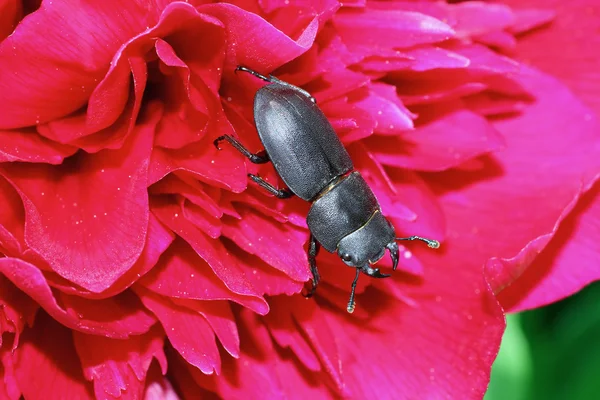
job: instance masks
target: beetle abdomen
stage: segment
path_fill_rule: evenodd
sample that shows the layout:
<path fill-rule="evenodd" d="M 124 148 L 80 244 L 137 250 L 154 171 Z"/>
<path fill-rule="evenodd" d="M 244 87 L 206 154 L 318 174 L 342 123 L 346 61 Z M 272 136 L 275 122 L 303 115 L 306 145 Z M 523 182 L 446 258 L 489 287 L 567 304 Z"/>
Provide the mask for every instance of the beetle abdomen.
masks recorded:
<path fill-rule="evenodd" d="M 379 210 L 378 201 L 370 188 L 359 173 L 355 171 L 333 186 L 330 190 L 314 201 L 307 217 L 307 223 L 310 230 L 319 243 L 330 252 L 334 252 L 340 240 L 359 229 L 368 222 L 372 215 Z"/>
<path fill-rule="evenodd" d="M 299 197 L 307 201 L 312 199 L 334 179 L 352 170 L 353 166 L 351 159 L 328 120 L 319 108 L 302 93 L 292 87 L 272 83 L 261 88 L 256 95 L 254 105 L 254 118 L 260 138 L 276 170 L 289 189 Z"/>

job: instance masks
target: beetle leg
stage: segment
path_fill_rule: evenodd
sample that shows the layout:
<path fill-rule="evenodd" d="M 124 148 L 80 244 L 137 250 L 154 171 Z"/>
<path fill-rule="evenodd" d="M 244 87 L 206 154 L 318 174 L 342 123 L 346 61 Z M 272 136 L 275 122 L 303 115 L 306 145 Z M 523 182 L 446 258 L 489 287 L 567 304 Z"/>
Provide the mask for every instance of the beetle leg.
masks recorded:
<path fill-rule="evenodd" d="M 268 77 L 246 67 L 238 66 L 234 72 L 241 71 L 249 73 L 254 76 L 267 82 L 273 83 L 277 83 L 284 86 L 291 88 L 299 92 L 309 98 L 312 102 L 316 104 L 316 99 L 306 91 L 298 87 L 286 82 L 279 79 L 271 75 L 268 76 Z"/>
<path fill-rule="evenodd" d="M 400 238 L 396 238 L 396 240 L 409 240 L 407 241 L 419 240 L 424 242 L 427 243 L 428 247 L 433 248 L 438 248 L 440 247 L 440 243 L 436 240 L 424 238 L 419 236 L 409 236 L 411 237 Z"/>
<path fill-rule="evenodd" d="M 281 199 L 285 199 L 293 196 L 295 194 L 288 189 L 278 189 L 263 179 L 259 176 L 252 174 L 247 174 L 252 180 L 265 189 L 270 193 Z"/>
<path fill-rule="evenodd" d="M 268 156 L 264 150 L 258 153 L 252 153 L 247 149 L 235 138 L 229 135 L 223 135 L 214 140 L 213 143 L 218 150 L 220 150 L 219 143 L 224 140 L 228 142 L 236 149 L 241 153 L 253 163 L 258 164 L 262 164 L 266 163 L 270 160 Z"/>
<path fill-rule="evenodd" d="M 237 66 L 235 70 L 235 74 L 237 71 L 241 71 L 249 73 L 254 76 L 258 78 L 268 82 L 272 82 L 271 76 L 268 77 L 261 74 L 255 71 L 243 66 Z"/>
<path fill-rule="evenodd" d="M 349 301 L 347 307 L 347 312 L 349 313 L 353 313 L 355 309 L 355 291 L 357 283 L 360 273 L 360 268 L 356 268 L 356 274 L 354 279 L 352 283 L 350 296 Z"/>
<path fill-rule="evenodd" d="M 307 298 L 312 297 L 316 290 L 320 280 L 320 276 L 318 270 L 316 262 L 316 258 L 320 249 L 320 244 L 316 240 L 311 233 L 310 238 L 308 252 L 308 259 L 312 276 L 313 276 L 311 289 L 303 296 Z"/>

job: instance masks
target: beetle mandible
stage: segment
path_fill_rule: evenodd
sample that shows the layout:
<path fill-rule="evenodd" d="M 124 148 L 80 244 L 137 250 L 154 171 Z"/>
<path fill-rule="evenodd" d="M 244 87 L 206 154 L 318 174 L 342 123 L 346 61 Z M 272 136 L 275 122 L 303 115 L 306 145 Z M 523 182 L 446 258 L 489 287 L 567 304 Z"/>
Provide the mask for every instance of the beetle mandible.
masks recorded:
<path fill-rule="evenodd" d="M 249 174 L 249 178 L 278 198 L 288 198 L 295 195 L 312 204 L 306 219 L 310 234 L 308 258 L 312 275 L 312 287 L 305 297 L 311 297 L 317 288 L 320 278 L 317 267 L 316 258 L 321 246 L 331 253 L 336 252 L 346 265 L 356 268 L 347 310 L 351 314 L 355 308 L 355 289 L 360 273 L 377 278 L 390 277 L 372 266 L 384 256 L 386 249 L 390 251 L 394 271 L 398 266 L 399 255 L 398 240 L 421 240 L 432 248 L 439 248 L 439 241 L 416 236 L 396 238 L 394 227 L 382 214 L 379 204 L 374 194 L 359 172 L 354 170 L 352 160 L 328 120 L 316 104 L 316 100 L 307 91 L 271 76 L 265 76 L 241 65 L 234 70 L 246 72 L 269 83 L 257 91 L 254 101 L 254 118 L 257 131 L 265 150 L 254 154 L 247 149 L 235 138 L 229 135 L 220 136 L 213 142 L 218 150 L 220 141 L 227 141 L 253 163 L 262 164 L 271 161 L 275 169 L 288 188 L 278 189 L 257 175 Z"/>

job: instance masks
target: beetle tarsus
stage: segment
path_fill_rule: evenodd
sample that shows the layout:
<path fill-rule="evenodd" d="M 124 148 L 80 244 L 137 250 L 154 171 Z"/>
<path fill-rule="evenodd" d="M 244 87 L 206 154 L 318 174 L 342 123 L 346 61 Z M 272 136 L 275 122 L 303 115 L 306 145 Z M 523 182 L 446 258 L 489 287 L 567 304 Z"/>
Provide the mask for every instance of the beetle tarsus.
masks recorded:
<path fill-rule="evenodd" d="M 409 236 L 411 237 L 400 238 L 396 238 L 396 240 L 406 240 L 410 241 L 419 240 L 424 242 L 427 243 L 428 247 L 433 248 L 439 248 L 440 244 L 437 240 L 424 238 L 419 236 Z"/>
<path fill-rule="evenodd" d="M 308 259 L 312 276 L 312 286 L 310 290 L 303 296 L 309 298 L 313 296 L 316 290 L 320 280 L 320 276 L 318 270 L 316 262 L 316 258 L 319 252 L 320 248 L 320 244 L 316 240 L 312 234 L 310 237 L 308 252 Z"/>
<path fill-rule="evenodd" d="M 237 66 L 235 70 L 236 74 L 239 70 L 240 71 L 246 72 L 258 78 L 268 82 L 272 82 L 272 76 L 268 77 L 248 68 L 243 66 Z"/>
<path fill-rule="evenodd" d="M 251 162 L 257 164 L 263 164 L 269 162 L 270 160 L 268 156 L 264 150 L 260 152 L 256 153 L 252 153 L 246 148 L 235 138 L 229 135 L 223 135 L 214 140 L 213 143 L 218 150 L 222 150 L 219 145 L 224 140 L 228 142 Z"/>
<path fill-rule="evenodd" d="M 291 197 L 295 194 L 288 189 L 279 189 L 275 187 L 269 183 L 259 176 L 252 174 L 248 174 L 249 177 L 260 186 L 266 190 L 270 193 L 281 199 L 286 199 Z"/>
<path fill-rule="evenodd" d="M 276 83 L 293 89 L 301 93 L 309 99 L 312 103 L 316 104 L 316 99 L 309 93 L 303 89 L 289 83 L 281 80 L 271 75 L 268 76 L 268 77 L 246 67 L 242 66 L 238 66 L 235 70 L 235 72 L 240 71 L 246 72 L 264 81 L 272 83 Z"/>
<path fill-rule="evenodd" d="M 352 283 L 350 297 L 347 306 L 347 311 L 348 313 L 352 313 L 354 312 L 356 303 L 355 302 L 355 292 L 357 283 L 360 273 L 361 270 L 358 268 L 356 268 L 356 274 L 354 279 Z"/>

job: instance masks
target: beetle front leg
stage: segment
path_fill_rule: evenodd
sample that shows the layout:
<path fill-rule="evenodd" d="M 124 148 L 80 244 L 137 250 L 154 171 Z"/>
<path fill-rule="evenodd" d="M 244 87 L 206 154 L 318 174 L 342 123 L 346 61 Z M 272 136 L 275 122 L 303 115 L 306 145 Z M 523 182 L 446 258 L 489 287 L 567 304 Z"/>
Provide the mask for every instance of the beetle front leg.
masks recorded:
<path fill-rule="evenodd" d="M 252 174 L 247 174 L 251 179 L 270 193 L 281 199 L 286 199 L 291 197 L 295 194 L 288 189 L 279 189 L 275 187 L 269 183 L 259 176 Z"/>
<path fill-rule="evenodd" d="M 313 296 L 316 290 L 320 280 L 320 276 L 318 270 L 316 262 L 316 258 L 320 249 L 320 245 L 317 241 L 311 233 L 310 238 L 308 252 L 308 259 L 312 276 L 313 276 L 311 289 L 303 297 L 309 298 Z"/>
<path fill-rule="evenodd" d="M 229 135 L 223 135 L 214 140 L 213 143 L 218 150 L 221 150 L 218 144 L 224 140 L 228 142 L 237 150 L 241 153 L 253 163 L 258 164 L 263 164 L 269 162 L 270 160 L 268 156 L 264 150 L 258 153 L 252 153 L 246 148 L 235 138 Z"/>

